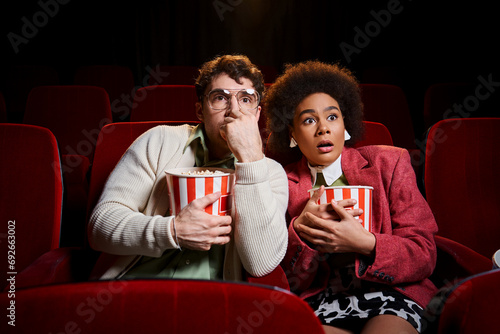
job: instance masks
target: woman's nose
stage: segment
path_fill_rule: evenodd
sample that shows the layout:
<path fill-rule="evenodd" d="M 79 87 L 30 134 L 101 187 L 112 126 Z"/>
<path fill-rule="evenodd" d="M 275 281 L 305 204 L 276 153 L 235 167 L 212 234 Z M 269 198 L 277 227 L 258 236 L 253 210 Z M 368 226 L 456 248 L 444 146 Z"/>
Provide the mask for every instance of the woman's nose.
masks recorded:
<path fill-rule="evenodd" d="M 329 134 L 330 132 L 330 130 L 325 122 L 320 121 L 318 124 L 317 133 L 318 135 Z"/>

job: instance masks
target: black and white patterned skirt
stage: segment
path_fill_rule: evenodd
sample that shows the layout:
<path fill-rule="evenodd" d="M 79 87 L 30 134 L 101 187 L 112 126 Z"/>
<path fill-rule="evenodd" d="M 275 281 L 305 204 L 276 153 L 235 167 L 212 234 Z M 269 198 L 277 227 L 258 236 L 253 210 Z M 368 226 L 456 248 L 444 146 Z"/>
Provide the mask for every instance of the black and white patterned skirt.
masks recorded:
<path fill-rule="evenodd" d="M 419 305 L 399 292 L 385 285 L 360 280 L 355 274 L 355 268 L 353 264 L 346 267 L 338 269 L 332 269 L 328 287 L 317 295 L 311 297 L 306 300 L 313 309 L 321 322 L 326 325 L 358 331 L 361 330 L 368 320 L 375 316 L 385 314 L 398 316 L 408 321 L 419 333 L 421 330 L 421 314 L 423 310 Z"/>

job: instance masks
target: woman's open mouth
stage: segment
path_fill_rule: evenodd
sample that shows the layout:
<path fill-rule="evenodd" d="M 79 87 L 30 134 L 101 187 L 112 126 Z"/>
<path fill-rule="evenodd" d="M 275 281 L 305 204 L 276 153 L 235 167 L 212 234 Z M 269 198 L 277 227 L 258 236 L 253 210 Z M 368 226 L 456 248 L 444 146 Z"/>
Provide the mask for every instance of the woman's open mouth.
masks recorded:
<path fill-rule="evenodd" d="M 320 152 L 324 153 L 328 153 L 332 151 L 334 146 L 332 142 L 328 140 L 322 140 L 318 145 L 317 147 Z"/>

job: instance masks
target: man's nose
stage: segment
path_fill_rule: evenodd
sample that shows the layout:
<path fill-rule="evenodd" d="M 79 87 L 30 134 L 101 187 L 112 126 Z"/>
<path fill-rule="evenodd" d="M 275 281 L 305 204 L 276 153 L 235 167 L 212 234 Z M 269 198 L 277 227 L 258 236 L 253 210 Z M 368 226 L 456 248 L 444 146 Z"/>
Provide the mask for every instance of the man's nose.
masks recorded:
<path fill-rule="evenodd" d="M 237 98 L 236 94 L 232 94 L 228 102 L 229 104 L 226 113 L 226 115 L 228 115 L 234 110 L 239 110 L 240 108 Z"/>

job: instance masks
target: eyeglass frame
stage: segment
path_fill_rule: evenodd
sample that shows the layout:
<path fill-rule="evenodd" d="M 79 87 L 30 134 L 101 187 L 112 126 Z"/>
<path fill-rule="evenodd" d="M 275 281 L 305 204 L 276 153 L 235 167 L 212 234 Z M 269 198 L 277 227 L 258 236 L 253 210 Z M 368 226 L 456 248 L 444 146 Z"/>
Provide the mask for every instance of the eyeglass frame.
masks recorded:
<path fill-rule="evenodd" d="M 236 96 L 239 92 L 252 90 L 256 95 L 258 99 L 258 101 L 256 107 L 249 109 L 244 109 L 249 111 L 254 110 L 256 110 L 259 106 L 261 101 L 261 97 L 259 93 L 256 89 L 252 88 L 240 89 L 232 89 L 216 88 L 209 91 L 209 93 L 204 95 L 207 99 L 208 106 L 212 109 L 218 111 L 226 110 L 231 107 L 230 106 L 229 100 L 227 106 L 228 107 L 219 109 L 213 108 L 210 102 L 209 96 L 212 92 L 216 91 L 220 91 L 226 94 L 230 94 L 231 98 L 234 96 Z M 243 108 L 240 104 L 239 100 L 237 100 L 238 105 L 241 109 Z M 232 92 L 235 91 L 234 93 Z"/>

